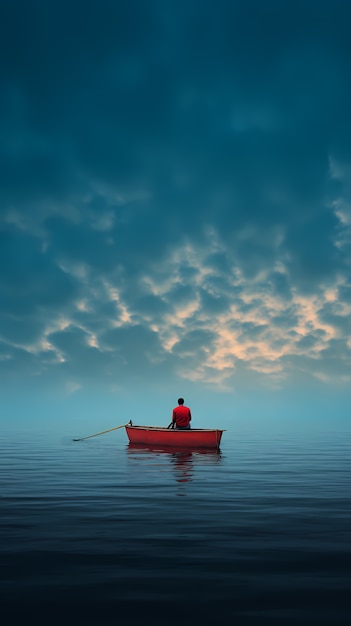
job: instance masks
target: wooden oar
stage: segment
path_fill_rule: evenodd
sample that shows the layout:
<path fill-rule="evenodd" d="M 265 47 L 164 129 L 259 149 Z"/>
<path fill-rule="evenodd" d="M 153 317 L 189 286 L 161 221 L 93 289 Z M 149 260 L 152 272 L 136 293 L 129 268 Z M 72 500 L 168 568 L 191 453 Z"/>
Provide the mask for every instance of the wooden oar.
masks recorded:
<path fill-rule="evenodd" d="M 80 438 L 73 439 L 73 441 L 80 441 L 97 436 L 113 431 L 124 427 L 128 425 L 130 422 L 126 424 L 125 424 L 109 429 L 103 431 L 87 436 Z"/>

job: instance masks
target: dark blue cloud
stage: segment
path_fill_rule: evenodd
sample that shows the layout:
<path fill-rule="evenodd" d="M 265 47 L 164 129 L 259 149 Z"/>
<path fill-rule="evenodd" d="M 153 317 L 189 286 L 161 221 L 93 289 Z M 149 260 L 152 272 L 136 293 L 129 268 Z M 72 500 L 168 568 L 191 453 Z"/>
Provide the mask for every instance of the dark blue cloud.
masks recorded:
<path fill-rule="evenodd" d="M 351 9 L 344 0 L 243 2 L 183 0 L 173 4 L 160 1 L 46 2 L 42 0 L 2 2 L 0 9 L 0 136 L 0 244 L 1 300 L 0 339 L 7 352 L 0 360 L 4 371 L 20 360 L 36 371 L 79 384 L 96 370 L 110 380 L 116 370 L 125 381 L 136 372 L 167 376 L 181 375 L 187 353 L 192 355 L 190 372 L 198 380 L 226 380 L 235 385 L 235 376 L 269 372 L 280 381 L 323 362 L 331 364 L 339 357 L 347 377 L 350 347 L 347 338 L 349 331 L 351 144 L 349 116 L 351 105 L 349 25 Z"/>
<path fill-rule="evenodd" d="M 63 306 L 78 293 L 77 286 L 69 275 L 64 272 L 53 262 L 52 258 L 43 251 L 40 240 L 18 230 L 8 228 L 0 232 L 0 292 L 3 312 L 24 315 L 36 313 L 40 315 L 40 308 L 53 309 L 58 306 Z"/>

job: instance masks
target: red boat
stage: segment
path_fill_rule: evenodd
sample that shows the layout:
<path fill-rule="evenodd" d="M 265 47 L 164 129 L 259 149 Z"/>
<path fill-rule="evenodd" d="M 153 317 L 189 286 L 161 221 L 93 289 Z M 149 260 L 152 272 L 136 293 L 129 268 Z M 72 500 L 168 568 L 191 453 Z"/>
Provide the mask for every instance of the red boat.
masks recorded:
<path fill-rule="evenodd" d="M 140 426 L 129 424 L 125 426 L 129 441 L 133 444 L 141 444 L 149 446 L 169 446 L 179 448 L 204 448 L 219 449 L 222 436 L 223 430 L 213 429 L 193 429 L 185 430 L 171 429 L 166 427 Z"/>

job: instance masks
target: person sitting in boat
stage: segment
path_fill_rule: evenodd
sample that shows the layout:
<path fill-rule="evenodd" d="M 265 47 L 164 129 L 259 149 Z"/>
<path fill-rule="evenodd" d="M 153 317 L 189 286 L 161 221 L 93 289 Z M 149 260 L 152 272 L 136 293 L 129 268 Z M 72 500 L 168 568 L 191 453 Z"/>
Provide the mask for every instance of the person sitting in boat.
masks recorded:
<path fill-rule="evenodd" d="M 178 402 L 178 406 L 173 409 L 172 418 L 172 428 L 181 429 L 181 430 L 190 429 L 191 413 L 190 408 L 184 405 L 184 399 L 179 397 Z"/>

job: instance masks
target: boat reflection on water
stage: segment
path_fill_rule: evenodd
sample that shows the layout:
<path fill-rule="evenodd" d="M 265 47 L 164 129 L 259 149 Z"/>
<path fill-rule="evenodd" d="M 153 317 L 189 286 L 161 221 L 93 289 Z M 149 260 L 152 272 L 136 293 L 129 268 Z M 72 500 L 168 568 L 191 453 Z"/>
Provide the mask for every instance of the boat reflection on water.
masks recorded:
<path fill-rule="evenodd" d="M 166 461 L 167 467 L 172 469 L 177 483 L 186 483 L 193 480 L 194 473 L 195 469 L 201 467 L 219 463 L 221 459 L 221 454 L 220 450 L 201 448 L 189 448 L 149 446 L 129 443 L 127 447 L 127 451 L 129 456 L 140 461 L 144 460 L 153 465 L 158 458 L 161 462 Z M 158 466 L 158 472 L 162 469 Z"/>

